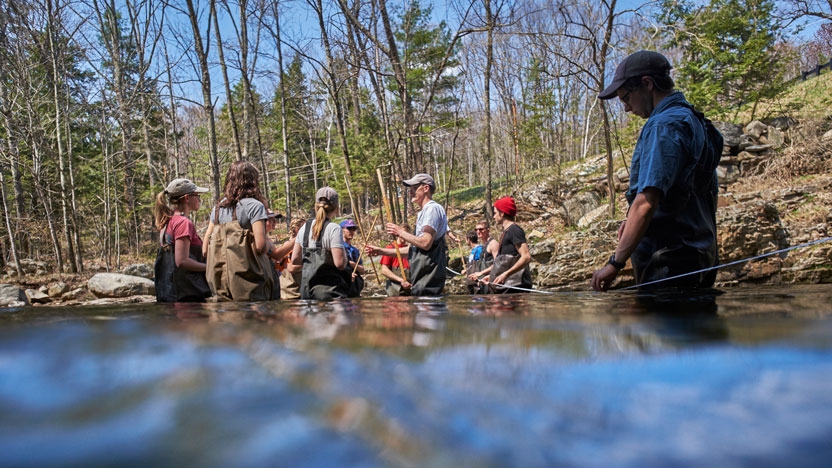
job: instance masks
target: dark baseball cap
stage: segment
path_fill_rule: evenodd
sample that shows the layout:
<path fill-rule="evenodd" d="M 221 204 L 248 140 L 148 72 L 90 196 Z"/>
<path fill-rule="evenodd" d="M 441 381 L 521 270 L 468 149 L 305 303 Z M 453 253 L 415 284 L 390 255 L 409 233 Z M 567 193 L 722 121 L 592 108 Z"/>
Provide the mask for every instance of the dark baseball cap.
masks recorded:
<path fill-rule="evenodd" d="M 655 76 L 668 75 L 672 67 L 666 57 L 658 52 L 652 51 L 640 50 L 628 56 L 620 63 L 616 69 L 613 80 L 598 96 L 599 99 L 606 100 L 616 97 L 616 91 L 630 78 L 646 76 Z"/>

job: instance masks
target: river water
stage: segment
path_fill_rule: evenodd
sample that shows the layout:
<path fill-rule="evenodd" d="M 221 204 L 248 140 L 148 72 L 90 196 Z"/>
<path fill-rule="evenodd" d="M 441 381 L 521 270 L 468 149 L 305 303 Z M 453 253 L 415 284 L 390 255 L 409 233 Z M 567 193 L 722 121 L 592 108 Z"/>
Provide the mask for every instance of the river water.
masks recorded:
<path fill-rule="evenodd" d="M 139 305 L 5 309 L 0 314 L 0 466 L 198 465 L 207 466 L 503 467 L 570 466 L 828 466 L 832 460 L 832 285 L 779 288 L 729 289 L 720 294 L 641 296 L 633 292 L 533 294 L 500 297 L 374 298 L 329 303 L 287 302 L 195 305 Z"/>

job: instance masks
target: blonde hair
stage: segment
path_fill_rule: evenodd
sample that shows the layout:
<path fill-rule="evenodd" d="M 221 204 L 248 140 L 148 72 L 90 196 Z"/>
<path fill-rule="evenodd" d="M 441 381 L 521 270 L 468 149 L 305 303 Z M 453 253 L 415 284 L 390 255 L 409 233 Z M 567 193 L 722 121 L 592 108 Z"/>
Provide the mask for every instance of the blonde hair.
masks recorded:
<path fill-rule="evenodd" d="M 323 227 L 324 223 L 328 216 L 330 214 L 334 213 L 336 206 L 327 201 L 323 200 L 317 202 L 315 205 L 315 224 L 312 230 L 313 238 L 318 239 Z"/>

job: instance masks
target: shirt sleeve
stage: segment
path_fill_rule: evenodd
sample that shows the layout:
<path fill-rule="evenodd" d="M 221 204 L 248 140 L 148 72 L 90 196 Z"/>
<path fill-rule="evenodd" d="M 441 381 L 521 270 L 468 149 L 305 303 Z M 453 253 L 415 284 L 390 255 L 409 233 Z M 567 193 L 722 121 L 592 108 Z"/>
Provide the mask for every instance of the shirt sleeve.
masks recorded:
<path fill-rule="evenodd" d="M 650 187 L 659 189 L 665 196 L 680 175 L 687 153 L 685 140 L 689 140 L 681 122 L 668 122 L 659 126 L 655 125 L 647 129 L 642 141 L 643 146 L 641 156 L 638 184 L 639 193 Z"/>
<path fill-rule="evenodd" d="M 169 226 L 172 237 L 175 240 L 188 237 L 189 241 L 196 233 L 194 226 L 188 219 L 182 216 L 176 216 L 171 219 Z"/>
<path fill-rule="evenodd" d="M 343 249 L 345 245 L 342 232 L 340 226 L 334 223 L 328 223 L 325 234 L 322 239 L 323 247 L 332 250 L 339 248 Z"/>

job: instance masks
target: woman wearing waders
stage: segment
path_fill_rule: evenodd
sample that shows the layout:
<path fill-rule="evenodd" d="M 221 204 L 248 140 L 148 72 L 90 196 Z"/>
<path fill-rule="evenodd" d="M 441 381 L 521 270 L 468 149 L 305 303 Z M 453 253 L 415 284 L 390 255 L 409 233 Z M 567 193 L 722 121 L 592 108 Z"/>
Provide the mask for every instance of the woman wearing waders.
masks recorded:
<path fill-rule="evenodd" d="M 469 278 L 479 280 L 488 276 L 488 293 L 514 293 L 523 292 L 522 289 L 532 289 L 532 283 L 529 265 L 531 261 L 531 257 L 524 230 L 515 221 L 517 210 L 515 202 L 512 197 L 504 197 L 494 201 L 494 218 L 496 225 L 502 226 L 502 232 L 499 243 L 499 249 L 492 266 L 474 274 Z"/>
<path fill-rule="evenodd" d="M 410 233 L 403 227 L 392 223 L 387 223 L 386 228 L 387 233 L 402 238 L 411 245 L 405 249 L 399 249 L 402 256 L 407 252 L 411 277 L 406 279 L 411 283 L 411 296 L 438 296 L 442 294 L 446 278 L 446 269 L 448 256 L 445 236 L 448 232 L 448 221 L 444 208 L 431 198 L 437 187 L 434 180 L 429 174 L 422 173 L 402 182 L 408 188 L 412 203 L 420 208 L 417 219 L 415 235 Z M 383 249 L 376 246 L 368 245 L 365 251 L 372 255 L 397 255 L 396 249 Z"/>
<path fill-rule="evenodd" d="M 160 245 L 155 266 L 155 288 L 158 302 L 204 302 L 211 294 L 205 276 L 206 265 L 202 250 L 203 241 L 197 233 L 194 224 L 189 218 L 190 213 L 198 210 L 200 206 L 200 193 L 208 192 L 207 188 L 199 187 L 187 179 L 179 178 L 170 182 L 166 189 L 157 195 L 154 211 L 156 225 L 160 232 Z"/>
<path fill-rule="evenodd" d="M 327 300 L 348 297 L 351 271 L 347 271 L 347 257 L 342 232 L 339 225 L 330 221 L 338 212 L 338 193 L 330 187 L 323 187 L 317 191 L 315 199 L 315 218 L 309 220 L 298 231 L 292 255 L 292 264 L 302 266 L 302 275 L 300 291 L 302 299 Z"/>
<path fill-rule="evenodd" d="M 265 301 L 279 298 L 279 287 L 275 270 L 268 255 L 273 246 L 267 235 L 266 226 L 268 217 L 267 202 L 259 188 L 259 172 L 252 163 L 245 161 L 235 161 L 228 169 L 224 186 L 224 197 L 211 212 L 211 222 L 207 261 L 207 279 L 217 301 Z"/>

